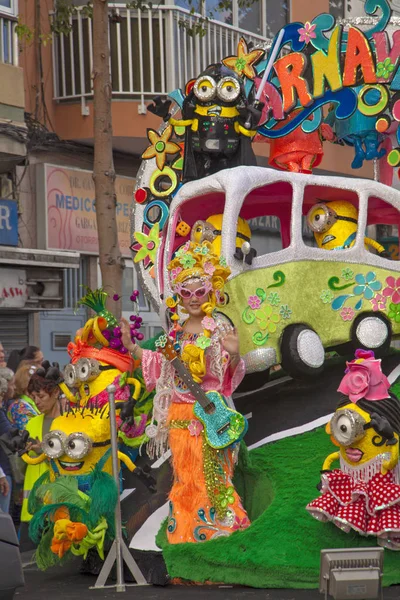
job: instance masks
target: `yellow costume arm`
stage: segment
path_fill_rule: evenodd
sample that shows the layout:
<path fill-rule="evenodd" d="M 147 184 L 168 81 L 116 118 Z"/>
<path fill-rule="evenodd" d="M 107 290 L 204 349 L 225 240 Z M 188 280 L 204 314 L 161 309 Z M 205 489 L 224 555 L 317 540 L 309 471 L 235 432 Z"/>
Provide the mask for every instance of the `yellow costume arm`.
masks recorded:
<path fill-rule="evenodd" d="M 185 127 L 190 126 L 193 124 L 193 120 L 192 119 L 184 120 L 177 120 L 171 117 L 169 120 L 169 123 L 174 126 L 178 126 Z"/>
<path fill-rule="evenodd" d="M 248 137 L 253 137 L 256 135 L 257 131 L 253 130 L 249 130 L 245 128 L 236 121 L 235 122 L 235 128 L 236 132 Z"/>
<path fill-rule="evenodd" d="M 364 240 L 364 242 L 366 246 L 370 246 L 376 250 L 379 254 L 383 252 L 384 252 L 385 248 L 375 240 L 365 237 Z"/>
<path fill-rule="evenodd" d="M 383 461 L 381 469 L 381 474 L 384 475 L 389 471 L 393 469 L 397 464 L 399 459 L 399 443 L 394 444 L 396 445 L 389 446 L 390 450 L 391 457 L 388 461 Z"/>
<path fill-rule="evenodd" d="M 60 382 L 59 387 L 68 400 L 70 402 L 74 403 L 76 402 L 76 398 L 75 397 L 71 392 L 65 383 L 61 383 Z"/>
<path fill-rule="evenodd" d="M 46 455 L 43 453 L 37 457 L 32 457 L 27 454 L 22 454 L 21 458 L 26 464 L 31 465 L 37 465 L 41 463 L 46 459 Z"/>
<path fill-rule="evenodd" d="M 137 379 L 133 378 L 127 378 L 127 384 L 135 386 L 134 387 L 133 399 L 134 398 L 136 401 L 138 398 L 141 390 L 141 386 L 140 383 Z"/>
<path fill-rule="evenodd" d="M 335 460 L 339 459 L 340 454 L 339 452 L 335 452 L 329 455 L 328 455 L 323 464 L 322 469 L 323 470 L 330 470 L 332 464 Z"/>
<path fill-rule="evenodd" d="M 127 468 L 132 472 L 136 469 L 136 466 L 129 457 L 125 454 L 119 451 L 118 452 L 118 457 L 120 461 L 124 463 Z"/>

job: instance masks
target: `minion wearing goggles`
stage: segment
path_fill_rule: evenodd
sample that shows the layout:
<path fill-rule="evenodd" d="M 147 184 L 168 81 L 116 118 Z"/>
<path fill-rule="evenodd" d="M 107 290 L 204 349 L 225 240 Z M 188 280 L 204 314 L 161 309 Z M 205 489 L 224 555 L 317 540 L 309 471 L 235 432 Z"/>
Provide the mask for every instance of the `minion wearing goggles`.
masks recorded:
<path fill-rule="evenodd" d="M 328 203 L 320 201 L 310 209 L 307 215 L 307 224 L 314 234 L 315 239 L 319 248 L 327 250 L 343 250 L 351 248 L 355 242 L 357 232 L 358 220 L 358 210 L 354 205 L 346 201 L 333 201 Z M 388 257 L 385 248 L 373 239 L 365 237 L 364 242 L 365 246 L 373 249 L 380 255 L 386 258 Z"/>

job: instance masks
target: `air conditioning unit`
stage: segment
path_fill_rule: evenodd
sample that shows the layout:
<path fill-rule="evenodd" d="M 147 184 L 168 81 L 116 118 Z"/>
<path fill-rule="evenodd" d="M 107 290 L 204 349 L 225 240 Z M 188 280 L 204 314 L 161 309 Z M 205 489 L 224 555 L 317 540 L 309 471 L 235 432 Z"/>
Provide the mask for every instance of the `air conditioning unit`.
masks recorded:
<path fill-rule="evenodd" d="M 28 290 L 28 296 L 26 302 L 25 308 L 37 310 L 51 310 L 64 308 L 63 269 L 53 269 L 37 267 L 29 267 L 25 269 L 27 274 L 26 283 Z"/>

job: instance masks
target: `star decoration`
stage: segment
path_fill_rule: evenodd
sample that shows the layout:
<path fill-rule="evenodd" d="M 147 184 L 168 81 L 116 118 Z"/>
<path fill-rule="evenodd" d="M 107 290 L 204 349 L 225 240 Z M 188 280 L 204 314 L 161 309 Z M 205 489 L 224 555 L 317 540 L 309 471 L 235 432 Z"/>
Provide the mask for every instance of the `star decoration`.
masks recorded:
<path fill-rule="evenodd" d="M 173 131 L 173 126 L 168 125 L 160 136 L 156 131 L 149 129 L 147 131 L 148 138 L 151 143 L 142 154 L 142 158 L 145 159 L 155 158 L 156 160 L 157 168 L 162 171 L 165 165 L 168 154 L 175 155 L 182 150 L 178 144 L 169 141 Z"/>
<path fill-rule="evenodd" d="M 131 250 L 136 253 L 133 261 L 136 263 L 143 261 L 143 266 L 146 270 L 150 264 L 155 264 L 156 252 L 160 242 L 159 233 L 159 223 L 156 223 L 151 229 L 146 225 L 143 226 L 143 232 L 134 232 L 133 236 L 136 242 L 131 245 Z"/>
<path fill-rule="evenodd" d="M 222 60 L 222 63 L 229 68 L 233 70 L 240 76 L 244 76 L 251 80 L 252 80 L 256 77 L 256 73 L 254 66 L 261 58 L 264 54 L 264 50 L 255 50 L 248 52 L 247 44 L 243 38 L 241 38 L 238 44 L 237 51 L 237 55 L 226 58 Z"/>

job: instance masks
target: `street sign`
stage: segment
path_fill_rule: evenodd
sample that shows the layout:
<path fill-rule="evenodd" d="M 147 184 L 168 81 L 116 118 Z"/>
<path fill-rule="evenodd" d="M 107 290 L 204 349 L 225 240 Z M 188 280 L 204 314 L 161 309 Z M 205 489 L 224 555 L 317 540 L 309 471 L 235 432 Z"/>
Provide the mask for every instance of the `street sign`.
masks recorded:
<path fill-rule="evenodd" d="M 0 245 L 13 246 L 18 246 L 18 213 L 17 202 L 13 200 L 8 200 L 0 199 Z"/>

